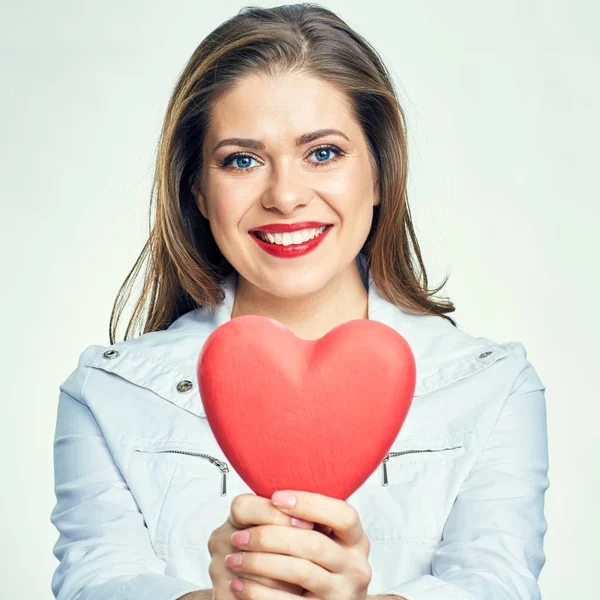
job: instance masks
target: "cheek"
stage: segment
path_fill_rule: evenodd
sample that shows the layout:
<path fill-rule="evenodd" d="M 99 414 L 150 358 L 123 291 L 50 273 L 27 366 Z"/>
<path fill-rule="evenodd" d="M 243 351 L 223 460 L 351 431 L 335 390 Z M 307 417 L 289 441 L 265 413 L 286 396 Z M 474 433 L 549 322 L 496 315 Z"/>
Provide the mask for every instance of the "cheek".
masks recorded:
<path fill-rule="evenodd" d="M 240 184 L 232 181 L 221 180 L 216 173 L 208 181 L 206 185 L 206 202 L 209 221 L 211 222 L 211 228 L 216 235 L 219 232 L 228 231 L 237 226 L 243 215 L 243 208 L 245 201 L 240 189 Z"/>
<path fill-rule="evenodd" d="M 343 203 L 339 203 L 336 209 L 340 215 L 343 223 L 347 228 L 358 233 L 370 228 L 373 215 L 373 197 L 370 191 L 365 190 L 361 195 L 356 195 L 356 190 L 354 190 L 352 195 L 348 194 Z"/>
<path fill-rule="evenodd" d="M 217 200 L 211 206 L 211 216 L 210 220 L 213 231 L 216 235 L 230 234 L 237 227 L 242 215 L 237 208 L 235 204 Z"/>
<path fill-rule="evenodd" d="M 335 209 L 344 221 L 349 222 L 354 221 L 353 227 L 361 227 L 360 223 L 366 219 L 368 220 L 372 214 L 373 204 L 375 198 L 374 194 L 373 183 L 370 173 L 362 163 L 354 169 L 346 173 L 343 183 L 341 182 L 332 198 L 335 197 Z"/>

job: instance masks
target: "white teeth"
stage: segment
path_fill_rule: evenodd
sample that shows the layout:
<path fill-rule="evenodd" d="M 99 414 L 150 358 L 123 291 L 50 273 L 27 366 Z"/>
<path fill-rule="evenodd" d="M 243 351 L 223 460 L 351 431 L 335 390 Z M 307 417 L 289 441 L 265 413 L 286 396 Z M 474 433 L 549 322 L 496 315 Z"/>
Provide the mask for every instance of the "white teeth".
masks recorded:
<path fill-rule="evenodd" d="M 294 244 L 300 244 L 321 235 L 326 228 L 326 226 L 321 226 L 323 227 L 309 229 L 299 230 L 289 233 L 287 232 L 282 234 L 278 233 L 273 234 L 269 233 L 258 232 L 258 236 L 265 242 L 286 246 Z"/>

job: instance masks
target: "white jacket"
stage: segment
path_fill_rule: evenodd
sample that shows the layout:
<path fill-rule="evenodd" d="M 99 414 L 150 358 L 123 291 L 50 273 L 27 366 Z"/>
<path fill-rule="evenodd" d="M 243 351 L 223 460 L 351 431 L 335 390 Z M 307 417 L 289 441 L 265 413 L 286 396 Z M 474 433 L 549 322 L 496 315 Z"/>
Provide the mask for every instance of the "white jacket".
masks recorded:
<path fill-rule="evenodd" d="M 544 562 L 543 539 L 546 529 L 544 502 L 548 470 L 545 389 L 520 342 L 497 343 L 467 334 L 439 316 L 411 316 L 381 297 L 368 273 L 368 317 L 393 327 L 410 343 L 417 365 L 416 391 L 408 416 L 385 461 L 347 501 L 357 509 L 371 544 L 372 578 L 368 594 L 397 594 L 411 600 L 525 600 L 541 598 L 537 581 Z M 215 328 L 230 319 L 236 284 L 235 274 L 225 281 L 226 298 L 214 315 L 204 309 L 189 311 L 167 329 L 106 347 L 93 344 L 82 352 L 78 365 L 60 387 L 54 449 L 56 503 L 50 519 L 60 533 L 53 552 L 60 562 L 52 578 L 52 591 L 58 600 L 173 600 L 190 591 L 211 588 L 207 542 L 212 531 L 226 521 L 233 496 L 252 492 L 228 463 L 207 422 L 197 387 L 196 360 L 204 341 Z M 387 468 L 387 486 L 382 480 Z"/>

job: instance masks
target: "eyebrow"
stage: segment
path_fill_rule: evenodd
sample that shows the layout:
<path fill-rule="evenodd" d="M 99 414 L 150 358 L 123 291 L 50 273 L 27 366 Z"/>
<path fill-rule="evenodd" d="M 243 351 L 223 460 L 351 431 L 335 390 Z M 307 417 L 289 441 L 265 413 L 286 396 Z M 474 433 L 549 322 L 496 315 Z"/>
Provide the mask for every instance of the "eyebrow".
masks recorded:
<path fill-rule="evenodd" d="M 327 128 L 303 134 L 296 138 L 295 143 L 296 147 L 300 146 L 326 136 L 331 135 L 335 135 L 343 137 L 348 141 L 351 140 L 342 132 L 335 129 Z M 213 152 L 223 146 L 232 145 L 259 150 L 265 150 L 265 144 L 259 140 L 248 138 L 227 138 L 222 140 L 214 147 Z"/>

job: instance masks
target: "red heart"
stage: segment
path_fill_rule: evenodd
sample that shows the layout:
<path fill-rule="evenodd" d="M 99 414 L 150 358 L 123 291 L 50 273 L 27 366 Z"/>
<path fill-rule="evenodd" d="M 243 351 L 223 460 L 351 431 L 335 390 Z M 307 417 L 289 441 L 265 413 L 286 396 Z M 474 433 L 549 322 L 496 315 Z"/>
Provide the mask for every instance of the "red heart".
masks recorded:
<path fill-rule="evenodd" d="M 320 339 L 312 341 L 299 339 L 279 321 L 255 315 L 245 315 L 230 320 L 213 331 L 206 341 L 198 357 L 197 370 L 199 387 L 207 419 L 223 452 L 244 481 L 258 495 L 269 498 L 274 491 L 285 489 L 309 491 L 345 500 L 361 486 L 383 460 L 398 434 L 412 402 L 416 380 L 416 368 L 413 354 L 406 340 L 390 326 L 368 319 L 353 320 L 336 327 Z"/>

